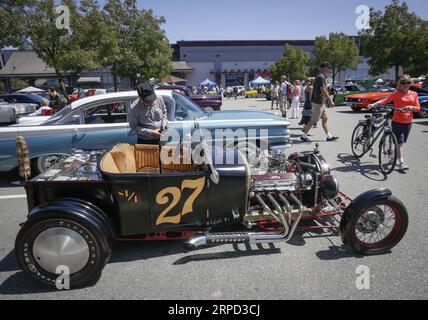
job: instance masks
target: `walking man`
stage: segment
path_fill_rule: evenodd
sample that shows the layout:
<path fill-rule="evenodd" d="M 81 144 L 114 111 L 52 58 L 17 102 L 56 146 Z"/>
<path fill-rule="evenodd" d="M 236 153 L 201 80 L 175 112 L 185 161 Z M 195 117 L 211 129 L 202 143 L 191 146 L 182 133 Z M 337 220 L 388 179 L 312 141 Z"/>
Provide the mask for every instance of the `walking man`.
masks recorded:
<path fill-rule="evenodd" d="M 310 121 L 305 127 L 301 136 L 301 140 L 305 142 L 312 142 L 308 137 L 309 132 L 315 123 L 322 119 L 322 125 L 325 132 L 327 141 L 334 141 L 339 138 L 331 135 L 328 123 L 328 119 L 326 111 L 326 105 L 329 105 L 330 107 L 334 107 L 334 103 L 330 97 L 328 93 L 327 88 L 326 79 L 331 68 L 330 64 L 327 62 L 323 62 L 320 66 L 320 73 L 316 77 L 314 82 L 311 101 L 312 103 L 312 111 L 313 109 L 312 117 Z"/>

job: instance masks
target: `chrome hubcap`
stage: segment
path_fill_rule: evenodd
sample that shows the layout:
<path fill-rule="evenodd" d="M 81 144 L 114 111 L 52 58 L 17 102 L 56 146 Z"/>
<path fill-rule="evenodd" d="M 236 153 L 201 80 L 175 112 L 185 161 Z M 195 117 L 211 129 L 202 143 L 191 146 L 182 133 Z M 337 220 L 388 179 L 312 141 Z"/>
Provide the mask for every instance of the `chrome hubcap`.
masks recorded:
<path fill-rule="evenodd" d="M 43 169 L 46 170 L 50 168 L 63 160 L 63 157 L 58 155 L 49 155 L 51 156 L 46 156 L 43 161 Z"/>
<path fill-rule="evenodd" d="M 67 266 L 71 274 L 78 272 L 84 268 L 88 262 L 90 253 L 87 243 L 80 234 L 73 230 L 61 227 L 54 227 L 46 230 L 39 234 L 35 240 L 33 246 L 33 254 L 36 261 L 42 268 L 51 273 L 56 274 L 56 270 L 58 266 Z"/>

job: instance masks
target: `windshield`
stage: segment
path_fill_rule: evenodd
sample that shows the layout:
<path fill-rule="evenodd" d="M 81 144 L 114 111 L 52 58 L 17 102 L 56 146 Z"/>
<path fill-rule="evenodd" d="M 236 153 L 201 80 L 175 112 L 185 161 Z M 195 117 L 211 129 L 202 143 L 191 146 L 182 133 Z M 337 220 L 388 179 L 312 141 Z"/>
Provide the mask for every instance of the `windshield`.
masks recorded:
<path fill-rule="evenodd" d="M 172 93 L 172 97 L 173 97 L 176 103 L 176 109 L 175 116 L 176 120 L 192 120 L 196 118 L 199 118 L 205 115 L 205 111 L 188 99 L 186 98 L 182 95 L 174 91 Z"/>
<path fill-rule="evenodd" d="M 41 125 L 52 125 L 56 124 L 59 120 L 73 111 L 70 104 L 68 105 L 60 110 L 60 111 L 56 113 L 46 121 Z"/>

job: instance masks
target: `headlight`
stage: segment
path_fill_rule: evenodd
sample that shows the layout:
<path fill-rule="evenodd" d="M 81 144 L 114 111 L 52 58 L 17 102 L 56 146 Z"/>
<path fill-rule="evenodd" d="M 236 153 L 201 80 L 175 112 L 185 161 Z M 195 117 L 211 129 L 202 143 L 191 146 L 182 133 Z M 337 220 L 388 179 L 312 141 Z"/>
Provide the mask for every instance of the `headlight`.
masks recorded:
<path fill-rule="evenodd" d="M 339 191 L 339 185 L 336 179 L 336 178 L 331 175 L 326 175 L 321 178 L 320 185 L 320 190 L 324 198 L 328 200 L 332 199 L 336 197 Z"/>

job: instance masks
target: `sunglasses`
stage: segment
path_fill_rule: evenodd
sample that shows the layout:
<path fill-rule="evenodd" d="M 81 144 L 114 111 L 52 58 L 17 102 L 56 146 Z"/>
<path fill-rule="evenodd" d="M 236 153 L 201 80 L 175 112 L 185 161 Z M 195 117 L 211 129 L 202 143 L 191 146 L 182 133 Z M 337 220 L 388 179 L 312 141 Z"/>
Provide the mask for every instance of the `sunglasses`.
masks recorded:
<path fill-rule="evenodd" d="M 401 82 L 400 85 L 408 85 L 412 84 L 412 82 Z"/>

